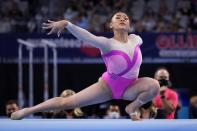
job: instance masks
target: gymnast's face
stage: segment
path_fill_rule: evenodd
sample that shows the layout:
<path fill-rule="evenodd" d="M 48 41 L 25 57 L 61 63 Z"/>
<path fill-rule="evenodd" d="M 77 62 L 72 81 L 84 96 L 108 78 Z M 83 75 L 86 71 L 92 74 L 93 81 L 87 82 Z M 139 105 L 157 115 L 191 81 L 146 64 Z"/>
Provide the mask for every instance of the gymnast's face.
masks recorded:
<path fill-rule="evenodd" d="M 128 32 L 129 31 L 131 27 L 130 26 L 130 22 L 129 18 L 126 14 L 122 12 L 119 12 L 115 14 L 114 15 L 111 20 L 110 24 L 110 28 L 114 30 L 112 31 L 127 31 Z"/>

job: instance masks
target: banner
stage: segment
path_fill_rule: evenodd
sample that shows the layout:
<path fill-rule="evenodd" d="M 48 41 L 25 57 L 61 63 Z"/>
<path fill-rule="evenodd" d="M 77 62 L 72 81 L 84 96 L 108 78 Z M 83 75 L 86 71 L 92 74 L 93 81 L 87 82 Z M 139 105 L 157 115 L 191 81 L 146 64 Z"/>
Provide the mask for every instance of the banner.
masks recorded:
<path fill-rule="evenodd" d="M 19 44 L 17 41 L 19 38 L 27 41 L 33 44 L 37 45 L 41 44 L 41 40 L 44 39 L 51 41 L 57 45 L 58 59 L 58 63 L 82 63 L 86 64 L 91 63 L 103 63 L 101 58 L 99 49 L 93 47 L 88 43 L 81 41 L 77 40 L 73 35 L 69 34 L 65 34 L 59 38 L 55 35 L 48 36 L 44 34 L 0 34 L 0 63 L 18 63 L 18 50 Z M 143 43 L 141 47 L 143 58 L 143 63 L 197 63 L 197 33 L 188 34 L 184 33 L 143 33 L 138 35 L 142 36 Z M 43 59 L 44 51 L 42 47 L 38 47 L 34 49 L 34 63 L 42 63 Z M 28 62 L 28 48 L 23 47 L 23 62 Z M 109 38 L 112 37 L 112 34 L 97 34 L 95 35 L 107 37 Z M 49 48 L 49 58 L 51 63 L 53 57 L 51 48 Z"/>
<path fill-rule="evenodd" d="M 175 33 L 166 33 L 162 34 L 152 33 L 147 33 L 145 34 L 141 34 L 144 43 L 142 47 L 143 57 L 143 62 L 146 63 L 196 63 L 197 61 L 197 34 L 193 34 Z"/>

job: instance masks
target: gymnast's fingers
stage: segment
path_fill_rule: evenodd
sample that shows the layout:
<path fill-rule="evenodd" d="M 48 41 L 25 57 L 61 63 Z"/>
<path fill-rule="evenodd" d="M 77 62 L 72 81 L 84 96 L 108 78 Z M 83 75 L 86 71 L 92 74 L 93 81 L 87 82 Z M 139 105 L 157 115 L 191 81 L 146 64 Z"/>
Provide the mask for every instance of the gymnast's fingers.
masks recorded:
<path fill-rule="evenodd" d="M 55 32 L 56 29 L 53 27 L 49 33 L 46 33 L 49 35 Z"/>
<path fill-rule="evenodd" d="M 50 23 L 54 23 L 56 21 L 46 20 Z"/>
<path fill-rule="evenodd" d="M 52 24 L 48 25 L 47 23 L 47 25 L 43 23 L 43 24 L 42 28 L 45 29 L 49 29 L 53 28 L 53 25 Z"/>

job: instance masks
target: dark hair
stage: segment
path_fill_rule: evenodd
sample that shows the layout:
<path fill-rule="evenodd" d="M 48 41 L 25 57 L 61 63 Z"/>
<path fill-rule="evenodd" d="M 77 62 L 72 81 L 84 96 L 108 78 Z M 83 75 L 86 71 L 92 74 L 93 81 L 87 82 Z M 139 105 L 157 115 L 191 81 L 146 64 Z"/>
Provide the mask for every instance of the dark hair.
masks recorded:
<path fill-rule="evenodd" d="M 19 104 L 15 101 L 17 100 L 8 100 L 6 103 L 6 105 L 14 104 L 18 105 Z"/>
<path fill-rule="evenodd" d="M 131 19 L 129 15 L 128 16 L 126 12 L 122 11 L 115 11 L 113 12 L 112 12 L 106 22 L 105 26 L 107 30 L 112 31 L 110 27 L 110 25 L 111 21 L 115 14 L 119 13 L 123 13 L 127 15 L 129 19 L 130 22 Z"/>

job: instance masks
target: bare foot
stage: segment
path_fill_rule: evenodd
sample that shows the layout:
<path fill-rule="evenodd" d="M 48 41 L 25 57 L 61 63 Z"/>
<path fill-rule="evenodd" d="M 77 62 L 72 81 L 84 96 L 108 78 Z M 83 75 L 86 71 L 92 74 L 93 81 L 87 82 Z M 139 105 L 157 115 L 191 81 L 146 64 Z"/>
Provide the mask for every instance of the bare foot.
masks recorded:
<path fill-rule="evenodd" d="M 141 120 L 140 115 L 138 112 L 134 112 L 134 113 L 129 114 L 130 117 L 133 121 L 137 121 Z"/>
<path fill-rule="evenodd" d="M 126 110 L 127 114 L 129 114 L 130 118 L 134 121 L 138 121 L 141 120 L 140 115 L 140 114 L 141 113 L 137 112 L 137 106 L 132 103 L 128 105 L 125 110 Z"/>
<path fill-rule="evenodd" d="M 25 116 L 29 115 L 29 109 L 28 108 L 24 108 L 24 109 L 19 110 L 11 114 L 11 119 L 14 120 L 20 120 L 24 118 Z"/>

